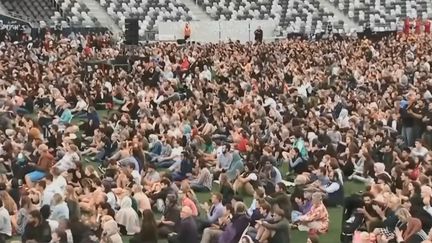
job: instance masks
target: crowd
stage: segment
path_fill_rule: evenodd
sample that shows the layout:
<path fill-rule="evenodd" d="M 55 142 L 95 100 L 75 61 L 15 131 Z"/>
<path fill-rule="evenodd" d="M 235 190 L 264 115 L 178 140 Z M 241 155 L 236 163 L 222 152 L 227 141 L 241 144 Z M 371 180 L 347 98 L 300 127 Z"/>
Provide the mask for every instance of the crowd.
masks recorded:
<path fill-rule="evenodd" d="M 171 43 L 157 43 L 128 50 L 130 69 L 111 67 L 107 64 L 83 65 L 100 60 L 116 59 L 125 51 L 110 41 L 110 35 L 86 36 L 81 35 L 55 36 L 47 32 L 44 40 L 28 47 L 5 40 L 0 46 L 0 243 L 18 236 L 24 242 L 91 242 L 120 243 L 129 235 L 130 242 L 153 243 L 165 238 L 170 242 L 232 242 L 289 243 L 291 230 L 308 231 L 308 242 L 319 242 L 319 235 L 328 233 L 330 219 L 327 207 L 343 207 L 341 242 L 432 242 L 429 231 L 432 226 L 432 165 L 432 73 L 432 36 L 426 34 L 390 36 L 374 42 L 364 39 L 331 39 L 316 41 L 289 39 L 271 43 L 229 43 L 209 44 L 189 43 L 183 46 Z M 364 192 L 344 194 L 347 179 L 365 183 Z M 198 193 L 209 192 L 208 201 L 198 200 Z M 248 196 L 254 197 L 250 205 L 247 201 Z"/>

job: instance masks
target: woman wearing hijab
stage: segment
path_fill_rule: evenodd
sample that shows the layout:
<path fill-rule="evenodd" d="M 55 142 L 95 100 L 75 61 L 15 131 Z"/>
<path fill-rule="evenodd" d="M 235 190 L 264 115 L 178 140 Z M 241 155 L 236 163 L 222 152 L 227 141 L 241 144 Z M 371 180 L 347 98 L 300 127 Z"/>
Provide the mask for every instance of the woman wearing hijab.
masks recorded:
<path fill-rule="evenodd" d="M 392 179 L 391 175 L 386 172 L 384 163 L 376 163 L 374 164 L 375 178 L 377 183 L 380 184 L 391 184 L 392 180 Z"/>
<path fill-rule="evenodd" d="M 123 242 L 119 233 L 117 222 L 110 216 L 105 216 L 102 220 L 103 224 L 102 225 L 103 230 L 101 239 L 101 243 L 121 243 Z"/>
<path fill-rule="evenodd" d="M 408 219 L 407 223 L 406 228 L 403 232 L 397 229 L 395 230 L 396 240 L 399 243 L 420 243 L 426 240 L 427 240 L 428 236 L 422 229 L 422 222 L 418 219 L 412 217 Z"/>
<path fill-rule="evenodd" d="M 339 128 L 343 129 L 345 128 L 349 128 L 350 124 L 349 123 L 349 117 L 348 110 L 346 109 L 342 109 L 336 121 Z"/>
<path fill-rule="evenodd" d="M 133 235 L 139 232 L 140 230 L 140 221 L 137 213 L 132 207 L 132 201 L 130 197 L 126 196 L 121 200 L 120 205 L 120 209 L 117 213 L 115 217 L 115 219 L 117 222 L 121 230 L 121 234 Z"/>

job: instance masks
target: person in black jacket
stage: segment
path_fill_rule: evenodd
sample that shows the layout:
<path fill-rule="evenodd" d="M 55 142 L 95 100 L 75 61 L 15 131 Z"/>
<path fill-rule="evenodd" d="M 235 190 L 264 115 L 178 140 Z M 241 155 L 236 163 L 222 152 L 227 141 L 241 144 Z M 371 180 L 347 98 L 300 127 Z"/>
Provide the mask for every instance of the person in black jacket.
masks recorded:
<path fill-rule="evenodd" d="M 177 233 L 171 233 L 168 242 L 171 243 L 197 243 L 199 242 L 198 235 L 198 229 L 195 221 L 192 215 L 192 210 L 188 207 L 186 206 L 182 208 L 180 215 L 181 219 L 182 219 L 179 225 Z"/>
<path fill-rule="evenodd" d="M 255 41 L 259 43 L 262 43 L 263 39 L 263 29 L 262 31 L 261 26 L 258 26 L 256 30 L 254 32 L 255 37 Z"/>
<path fill-rule="evenodd" d="M 25 227 L 24 232 L 22 236 L 22 242 L 25 242 L 29 240 L 33 240 L 39 242 L 50 242 L 51 240 L 51 229 L 47 221 L 42 219 L 41 213 L 37 210 L 34 210 L 29 213 L 30 218 L 29 216 L 28 222 Z"/>

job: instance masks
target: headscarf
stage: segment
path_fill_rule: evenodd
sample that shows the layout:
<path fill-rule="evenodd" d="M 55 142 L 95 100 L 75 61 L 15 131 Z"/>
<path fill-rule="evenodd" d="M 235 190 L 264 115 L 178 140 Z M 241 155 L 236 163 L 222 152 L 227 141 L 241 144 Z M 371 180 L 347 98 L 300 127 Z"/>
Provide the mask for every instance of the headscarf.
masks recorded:
<path fill-rule="evenodd" d="M 122 243 L 122 241 L 119 231 L 117 223 L 112 217 L 109 217 L 108 221 L 106 221 L 103 225 L 103 235 L 109 239 L 109 242 L 114 243 Z"/>
<path fill-rule="evenodd" d="M 125 197 L 121 200 L 120 205 L 120 209 L 117 213 L 115 217 L 115 219 L 119 225 L 124 225 L 129 236 L 139 232 L 140 230 L 140 223 L 138 215 L 132 207 L 132 201 L 130 197 Z"/>
<path fill-rule="evenodd" d="M 341 128 L 345 128 L 349 127 L 349 114 L 348 110 L 343 108 L 340 112 L 338 117 L 337 120 L 338 126 Z"/>
<path fill-rule="evenodd" d="M 408 218 L 407 226 L 406 230 L 403 233 L 403 239 L 406 240 L 407 240 L 412 236 L 422 230 L 422 224 L 420 220 L 416 218 L 410 218 L 409 220 Z"/>

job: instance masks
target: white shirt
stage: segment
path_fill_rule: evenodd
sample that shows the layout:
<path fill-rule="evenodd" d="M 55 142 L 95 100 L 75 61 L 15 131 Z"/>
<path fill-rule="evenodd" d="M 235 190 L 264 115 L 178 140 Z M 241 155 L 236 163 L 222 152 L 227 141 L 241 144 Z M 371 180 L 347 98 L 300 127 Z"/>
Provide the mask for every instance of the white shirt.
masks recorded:
<path fill-rule="evenodd" d="M 254 173 L 249 174 L 246 178 L 246 179 L 252 180 L 250 181 L 256 181 L 258 178 L 256 174 Z"/>
<path fill-rule="evenodd" d="M 270 106 L 270 107 L 275 109 L 277 108 L 277 104 L 275 100 L 274 99 L 269 97 L 270 98 L 266 98 L 264 101 L 263 107 L 266 107 Z"/>
<path fill-rule="evenodd" d="M 56 178 L 54 178 L 52 183 L 54 187 L 59 188 L 59 191 L 60 189 L 62 195 L 64 194 L 67 184 L 67 183 L 66 179 L 62 176 L 61 175 Z"/>
<path fill-rule="evenodd" d="M 11 219 L 9 214 L 7 210 L 3 207 L 1 207 L 0 210 L 0 234 L 4 234 L 10 236 L 12 236 L 12 228 Z"/>
<path fill-rule="evenodd" d="M 135 183 L 138 185 L 141 185 L 141 177 L 140 173 L 136 170 L 133 170 L 131 174 Z"/>
<path fill-rule="evenodd" d="M 201 72 L 200 75 L 200 79 L 204 79 L 204 78 L 208 80 L 211 80 L 211 74 L 210 70 L 205 70 Z"/>
<path fill-rule="evenodd" d="M 54 194 L 58 193 L 61 194 L 63 193 L 60 188 L 55 185 L 56 184 L 50 183 L 52 184 L 47 185 L 44 191 L 43 190 L 42 201 L 42 206 L 45 205 L 51 205 L 51 201 L 54 195 Z"/>
<path fill-rule="evenodd" d="M 171 152 L 171 156 L 173 156 L 173 160 L 181 160 L 181 155 L 183 151 L 183 147 L 179 146 L 180 147 L 176 147 L 172 148 Z"/>
<path fill-rule="evenodd" d="M 339 190 L 340 186 L 339 183 L 334 182 L 329 185 L 324 187 L 324 190 L 328 193 L 333 193 Z"/>
<path fill-rule="evenodd" d="M 82 99 L 78 101 L 74 109 L 76 111 L 81 111 L 86 109 L 87 107 L 87 102 L 86 104 L 85 100 Z"/>

